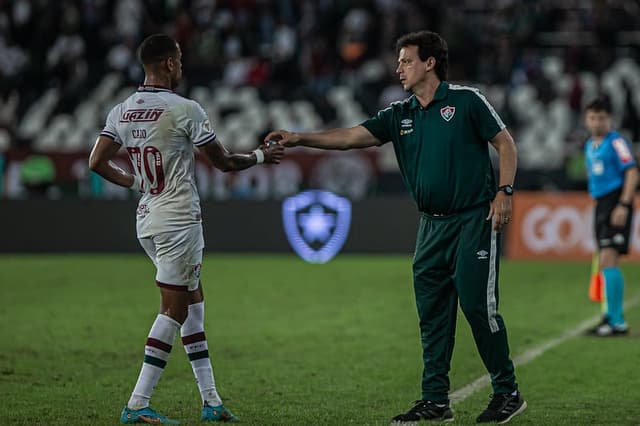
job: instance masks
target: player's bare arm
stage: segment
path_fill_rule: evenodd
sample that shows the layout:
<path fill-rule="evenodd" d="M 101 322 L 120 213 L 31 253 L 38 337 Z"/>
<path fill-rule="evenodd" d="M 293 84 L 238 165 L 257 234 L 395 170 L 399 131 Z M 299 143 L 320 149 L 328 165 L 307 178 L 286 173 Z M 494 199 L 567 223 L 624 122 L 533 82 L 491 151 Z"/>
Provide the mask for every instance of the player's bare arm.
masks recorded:
<path fill-rule="evenodd" d="M 640 177 L 637 167 L 630 167 L 625 171 L 623 188 L 618 205 L 613 210 L 611 214 L 611 225 L 619 227 L 624 227 L 630 210 L 629 206 L 633 203 L 634 196 Z"/>
<path fill-rule="evenodd" d="M 490 141 L 491 145 L 495 148 L 499 156 L 499 186 L 508 185 L 513 185 L 514 180 L 517 167 L 517 149 L 514 141 L 507 129 L 503 129 Z M 489 220 L 494 218 L 494 230 L 499 231 L 511 220 L 512 204 L 511 196 L 499 190 L 491 205 L 490 211 L 486 219 Z"/>
<path fill-rule="evenodd" d="M 136 182 L 136 176 L 127 172 L 111 161 L 121 147 L 122 146 L 112 139 L 104 136 L 99 136 L 90 154 L 89 161 L 89 168 L 107 180 L 113 183 L 124 187 L 131 188 Z"/>
<path fill-rule="evenodd" d="M 350 128 L 338 128 L 326 131 L 314 133 L 296 133 L 283 130 L 271 131 L 265 138 L 265 142 L 270 141 L 276 141 L 285 147 L 303 146 L 329 150 L 345 150 L 370 147 L 380 145 L 381 142 L 370 133 L 365 127 L 360 125 Z"/>
<path fill-rule="evenodd" d="M 264 144 L 259 146 L 258 149 L 248 154 L 232 153 L 217 139 L 212 142 L 200 147 L 200 151 L 210 160 L 215 167 L 224 172 L 243 170 L 263 162 L 266 163 L 279 164 L 284 154 L 284 147 L 278 144 Z M 262 154 L 262 158 L 258 157 Z M 258 150 L 262 153 L 257 152 Z"/>

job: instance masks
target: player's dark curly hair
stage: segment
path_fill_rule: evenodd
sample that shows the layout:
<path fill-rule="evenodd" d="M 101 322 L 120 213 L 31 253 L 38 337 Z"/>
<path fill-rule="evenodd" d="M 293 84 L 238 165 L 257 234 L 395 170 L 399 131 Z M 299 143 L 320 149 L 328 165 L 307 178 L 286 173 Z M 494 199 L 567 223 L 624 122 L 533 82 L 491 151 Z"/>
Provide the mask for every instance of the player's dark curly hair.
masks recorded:
<path fill-rule="evenodd" d="M 138 49 L 138 60 L 144 65 L 150 65 L 164 60 L 169 57 L 176 56 L 178 51 L 175 39 L 165 34 L 154 34 L 144 39 L 144 40 L 140 45 Z"/>
<path fill-rule="evenodd" d="M 447 79 L 448 71 L 448 46 L 444 39 L 437 33 L 429 31 L 419 31 L 406 34 L 400 37 L 396 43 L 396 53 L 399 53 L 402 48 L 407 46 L 414 45 L 418 47 L 418 55 L 422 61 L 426 61 L 429 57 L 433 57 L 436 61 L 435 71 L 437 76 L 441 81 Z"/>
<path fill-rule="evenodd" d="M 601 112 L 603 111 L 610 115 L 611 111 L 611 104 L 608 98 L 609 97 L 601 96 L 588 103 L 586 107 L 585 106 L 585 111 Z"/>

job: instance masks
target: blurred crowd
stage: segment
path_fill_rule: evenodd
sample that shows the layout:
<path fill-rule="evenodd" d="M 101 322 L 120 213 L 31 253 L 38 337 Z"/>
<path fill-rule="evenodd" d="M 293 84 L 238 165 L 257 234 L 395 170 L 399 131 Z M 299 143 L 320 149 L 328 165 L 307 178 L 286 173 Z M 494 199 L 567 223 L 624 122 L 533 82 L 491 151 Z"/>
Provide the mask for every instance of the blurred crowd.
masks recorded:
<path fill-rule="evenodd" d="M 310 99 L 327 122 L 331 120 L 332 110 L 323 98 L 328 89 L 337 84 L 350 86 L 368 114 L 403 96 L 394 73 L 396 61 L 394 43 L 398 36 L 409 31 L 428 29 L 441 33 L 450 45 L 450 80 L 514 86 L 532 83 L 543 102 L 555 96 L 552 86 L 542 71 L 542 57 L 550 52 L 562 57 L 566 72 L 572 73 L 587 70 L 597 73 L 607 68 L 621 52 L 617 47 L 624 46 L 624 54 L 637 60 L 640 40 L 632 38 L 640 28 L 640 7 L 637 1 L 613 0 L 574 1 L 479 0 L 214 0 L 0 0 L 0 127 L 11 132 L 28 107 L 49 87 L 58 87 L 63 92 L 55 112 L 70 112 L 107 72 L 116 71 L 132 84 L 140 83 L 142 76 L 134 51 L 144 37 L 154 32 L 166 32 L 175 37 L 182 47 L 185 79 L 180 91 L 187 94 L 193 85 L 255 86 L 265 99 Z M 579 110 L 583 102 L 578 83 L 570 92 L 572 109 Z M 14 140 L 14 144 L 26 144 L 30 141 Z"/>

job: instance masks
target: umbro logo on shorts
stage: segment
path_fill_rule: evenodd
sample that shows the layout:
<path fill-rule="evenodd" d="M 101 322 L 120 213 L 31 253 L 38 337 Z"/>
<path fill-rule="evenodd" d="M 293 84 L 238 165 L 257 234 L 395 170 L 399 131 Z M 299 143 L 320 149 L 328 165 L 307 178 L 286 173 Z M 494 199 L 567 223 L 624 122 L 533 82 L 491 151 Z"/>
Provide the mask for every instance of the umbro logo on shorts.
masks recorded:
<path fill-rule="evenodd" d="M 489 252 L 488 252 L 485 250 L 478 250 L 476 254 L 478 259 L 480 260 L 484 260 L 488 259 Z"/>

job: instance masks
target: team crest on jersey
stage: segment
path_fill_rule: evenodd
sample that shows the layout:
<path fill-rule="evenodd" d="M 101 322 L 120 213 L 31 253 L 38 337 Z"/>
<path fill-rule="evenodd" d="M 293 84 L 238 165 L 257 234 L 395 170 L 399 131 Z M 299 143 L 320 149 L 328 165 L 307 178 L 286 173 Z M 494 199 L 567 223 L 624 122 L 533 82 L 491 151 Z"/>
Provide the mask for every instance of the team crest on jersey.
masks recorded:
<path fill-rule="evenodd" d="M 338 196 L 328 191 L 310 190 L 285 199 L 282 206 L 282 213 L 283 223 L 288 240 L 295 252 L 306 261 L 312 263 L 324 263 L 330 260 L 340 251 L 346 240 L 349 231 L 351 218 L 351 204 L 349 200 Z"/>
<path fill-rule="evenodd" d="M 456 108 L 452 106 L 447 106 L 440 109 L 440 112 L 443 119 L 448 122 L 452 119 L 455 113 Z"/>

